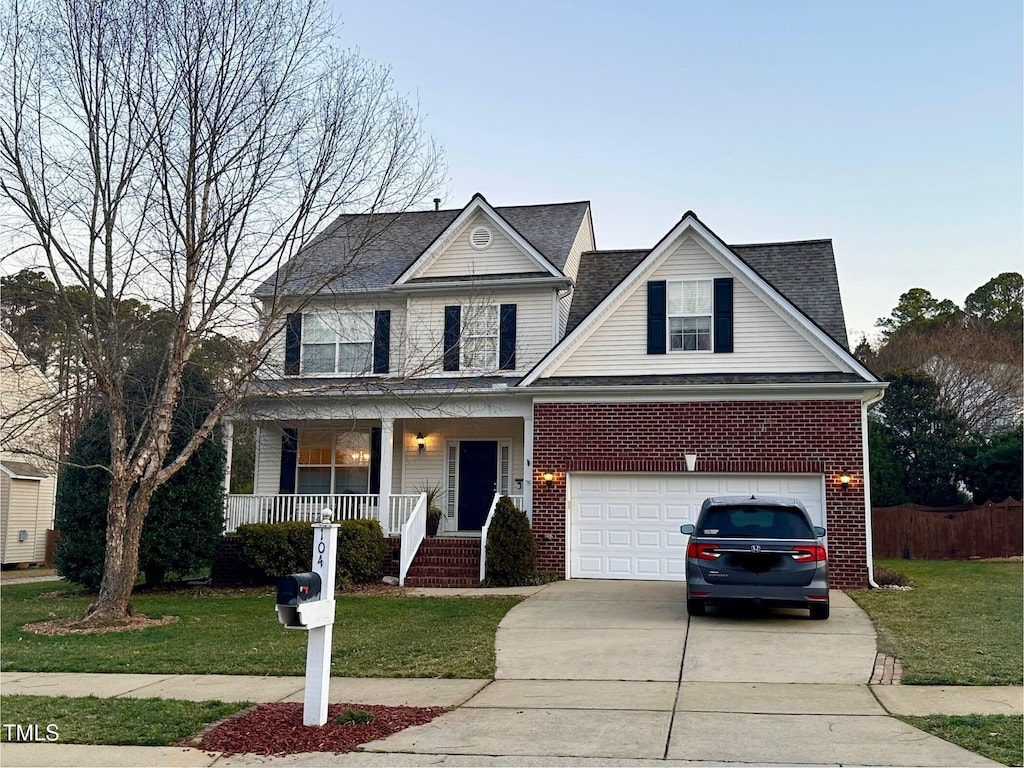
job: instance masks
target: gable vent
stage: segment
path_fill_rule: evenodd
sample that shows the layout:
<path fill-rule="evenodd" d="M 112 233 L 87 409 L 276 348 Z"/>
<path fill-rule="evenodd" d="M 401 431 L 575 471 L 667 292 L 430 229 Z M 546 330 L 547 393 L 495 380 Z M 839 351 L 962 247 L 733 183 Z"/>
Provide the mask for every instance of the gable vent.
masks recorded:
<path fill-rule="evenodd" d="M 483 250 L 489 247 L 493 241 L 493 236 L 490 229 L 484 226 L 480 226 L 473 229 L 469 236 L 470 245 L 477 250 Z"/>

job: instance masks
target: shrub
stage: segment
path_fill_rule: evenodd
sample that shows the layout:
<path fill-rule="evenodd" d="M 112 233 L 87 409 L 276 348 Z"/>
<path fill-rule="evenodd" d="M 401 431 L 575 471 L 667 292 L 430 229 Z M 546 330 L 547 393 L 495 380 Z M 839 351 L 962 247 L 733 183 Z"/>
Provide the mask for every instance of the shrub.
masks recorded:
<path fill-rule="evenodd" d="M 517 508 L 510 498 L 506 496 L 499 499 L 488 533 L 485 569 L 488 584 L 495 586 L 520 586 L 532 583 L 536 566 L 536 543 L 525 512 Z"/>
<path fill-rule="evenodd" d="M 184 577 L 210 567 L 223 527 L 223 483 L 226 461 L 226 451 L 218 431 L 198 448 L 183 468 L 154 492 L 143 526 L 139 551 L 139 570 L 146 574 L 146 585 L 159 585 L 169 573 Z M 68 456 L 68 465 L 60 474 L 57 491 L 55 528 L 61 533 L 56 552 L 56 567 L 63 578 L 94 591 L 100 586 L 104 564 L 109 488 L 109 413 L 102 409 L 86 421 Z M 171 437 L 171 455 L 175 454 L 194 431 L 195 423 L 205 418 L 212 390 L 208 375 L 189 365 L 183 383 L 183 397 L 174 414 Z M 129 405 L 129 427 L 146 416 L 133 404 Z M 140 361 L 132 370 L 143 379 L 148 361 Z"/>
<path fill-rule="evenodd" d="M 381 577 L 388 550 L 380 524 L 377 520 L 365 519 L 341 521 L 338 533 L 338 578 L 340 583 L 364 583 L 376 580 Z"/>
<path fill-rule="evenodd" d="M 307 522 L 286 522 L 270 524 L 249 524 L 238 526 L 238 532 L 242 554 L 247 564 L 262 571 L 268 578 L 276 579 L 285 574 L 309 571 L 312 564 L 313 528 Z M 375 580 L 380 577 L 388 550 L 379 522 L 375 520 L 347 520 L 339 522 L 337 569 L 336 579 L 338 584 L 363 583 Z"/>
<path fill-rule="evenodd" d="M 880 565 L 875 565 L 874 570 L 874 579 L 877 584 L 882 587 L 912 587 L 913 583 L 906 575 L 901 572 L 891 570 Z"/>
<path fill-rule="evenodd" d="M 247 524 L 238 526 L 237 532 L 240 543 L 242 555 L 247 564 L 261 571 L 269 578 L 276 579 L 288 573 L 304 572 L 310 569 L 313 540 L 313 530 L 308 522 L 284 522 L 268 524 Z"/>

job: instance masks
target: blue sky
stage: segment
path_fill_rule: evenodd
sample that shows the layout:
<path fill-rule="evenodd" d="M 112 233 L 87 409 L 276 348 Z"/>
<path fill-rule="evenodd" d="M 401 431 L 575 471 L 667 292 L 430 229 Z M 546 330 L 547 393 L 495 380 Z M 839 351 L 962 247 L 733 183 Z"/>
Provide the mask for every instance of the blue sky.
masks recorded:
<path fill-rule="evenodd" d="M 961 304 L 968 293 L 1000 272 L 1024 269 L 1024 202 L 1022 5 L 1019 0 L 764 1 L 589 2 L 584 0 L 371 0 L 334 0 L 344 44 L 391 68 L 398 89 L 420 103 L 427 129 L 445 147 L 449 178 L 442 205 L 459 209 L 479 190 L 494 205 L 591 200 L 598 248 L 650 248 L 690 209 L 728 243 L 832 238 L 852 343 L 894 307 L 901 293 L 916 286 Z"/>

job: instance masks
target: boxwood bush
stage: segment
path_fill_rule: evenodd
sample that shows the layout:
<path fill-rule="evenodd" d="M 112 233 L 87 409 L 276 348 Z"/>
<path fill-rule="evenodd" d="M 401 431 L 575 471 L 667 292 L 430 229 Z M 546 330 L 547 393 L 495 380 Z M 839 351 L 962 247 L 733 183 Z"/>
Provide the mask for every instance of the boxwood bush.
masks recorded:
<path fill-rule="evenodd" d="M 270 579 L 276 579 L 285 574 L 308 571 L 311 567 L 313 540 L 313 527 L 307 522 L 285 522 L 269 524 L 241 524 L 237 530 L 243 558 L 247 565 L 263 572 Z M 338 535 L 337 584 L 366 583 L 380 578 L 388 551 L 381 527 L 377 520 L 340 520 Z"/>
<path fill-rule="evenodd" d="M 526 513 L 518 508 L 510 498 L 506 496 L 499 499 L 488 533 L 485 569 L 487 586 L 522 586 L 534 583 L 536 566 L 536 543 Z"/>

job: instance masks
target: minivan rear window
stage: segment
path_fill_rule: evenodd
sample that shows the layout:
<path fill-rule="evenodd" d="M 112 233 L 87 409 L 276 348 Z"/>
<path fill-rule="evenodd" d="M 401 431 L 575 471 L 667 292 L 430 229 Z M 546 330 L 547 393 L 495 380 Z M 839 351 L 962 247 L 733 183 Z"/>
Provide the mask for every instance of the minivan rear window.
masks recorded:
<path fill-rule="evenodd" d="M 700 533 L 705 536 L 765 538 L 814 538 L 813 532 L 804 515 L 799 509 L 779 507 L 745 507 L 715 507 L 708 510 L 702 522 Z"/>

